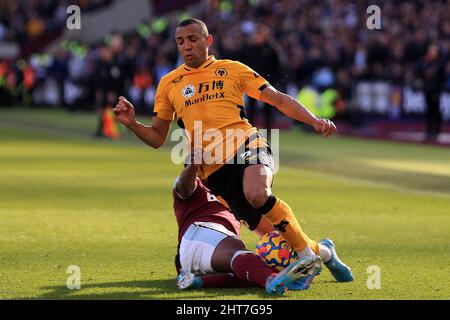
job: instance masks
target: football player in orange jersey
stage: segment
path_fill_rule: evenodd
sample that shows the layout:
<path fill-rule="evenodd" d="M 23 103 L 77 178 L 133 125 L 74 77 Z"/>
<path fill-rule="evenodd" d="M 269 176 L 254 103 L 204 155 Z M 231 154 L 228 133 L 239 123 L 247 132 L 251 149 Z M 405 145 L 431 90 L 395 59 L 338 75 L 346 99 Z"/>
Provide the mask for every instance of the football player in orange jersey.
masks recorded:
<path fill-rule="evenodd" d="M 236 218 L 253 230 L 257 229 L 264 233 L 276 227 L 301 259 L 306 259 L 313 255 L 319 255 L 320 246 L 303 232 L 290 206 L 272 194 L 272 186 L 274 166 L 270 147 L 267 142 L 248 121 L 245 116 L 243 95 L 246 94 L 273 106 L 289 117 L 313 126 L 316 131 L 327 137 L 335 133 L 337 129 L 331 120 L 318 118 L 311 113 L 301 104 L 291 97 L 273 88 L 266 80 L 244 64 L 230 60 L 217 60 L 207 53 L 214 40 L 201 20 L 194 19 L 186 19 L 180 23 L 176 31 L 175 39 L 184 63 L 161 79 L 157 89 L 152 126 L 147 126 L 136 121 L 133 105 L 122 96 L 113 111 L 119 121 L 130 129 L 144 142 L 154 148 L 158 148 L 165 143 L 172 121 L 176 120 L 184 128 L 194 147 L 199 143 L 204 152 L 225 150 L 217 162 L 217 151 L 213 162 L 202 159 L 199 176 L 213 193 L 224 201 Z M 330 261 L 323 261 L 339 281 L 353 281 L 353 276 L 350 270 L 339 264 L 333 263 L 334 246 L 328 246 Z M 199 126 L 201 134 L 213 129 L 222 134 L 220 139 L 195 141 Z M 233 142 L 237 139 L 236 148 L 225 148 L 231 138 Z M 310 283 L 317 273 L 310 275 Z M 235 132 L 245 132 L 245 134 L 235 134 Z"/>

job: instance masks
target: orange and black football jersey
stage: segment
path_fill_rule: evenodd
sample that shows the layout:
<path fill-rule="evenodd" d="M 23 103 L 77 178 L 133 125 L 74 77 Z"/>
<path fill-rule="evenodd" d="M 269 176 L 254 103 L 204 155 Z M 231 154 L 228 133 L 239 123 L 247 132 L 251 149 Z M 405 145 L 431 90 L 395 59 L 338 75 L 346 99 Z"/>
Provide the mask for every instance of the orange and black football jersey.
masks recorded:
<path fill-rule="evenodd" d="M 209 56 L 208 60 L 196 69 L 183 64 L 162 78 L 157 88 L 154 111 L 157 117 L 166 120 L 177 120 L 186 130 L 191 140 L 194 136 L 194 126 L 196 126 L 195 134 L 202 133 L 202 148 L 204 152 L 216 153 L 220 149 L 222 161 L 209 164 L 203 164 L 200 170 L 200 177 L 204 179 L 233 157 L 238 147 L 252 134 L 256 133 L 257 129 L 251 125 L 245 116 L 244 105 L 244 93 L 255 99 L 260 99 L 260 92 L 269 85 L 267 81 L 246 65 L 236 61 L 228 60 L 216 60 L 214 56 Z M 220 131 L 221 135 L 217 137 L 214 130 Z"/>

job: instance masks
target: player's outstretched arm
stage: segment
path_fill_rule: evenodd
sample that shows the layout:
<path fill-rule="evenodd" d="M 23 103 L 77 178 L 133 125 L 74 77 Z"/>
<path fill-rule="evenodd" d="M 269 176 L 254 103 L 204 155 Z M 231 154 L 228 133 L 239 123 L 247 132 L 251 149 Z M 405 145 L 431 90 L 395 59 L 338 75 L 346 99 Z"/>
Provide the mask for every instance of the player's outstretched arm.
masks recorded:
<path fill-rule="evenodd" d="M 202 153 L 199 149 L 194 151 L 191 151 L 189 164 L 183 169 L 180 175 L 175 187 L 178 194 L 183 198 L 187 198 L 192 194 L 195 189 L 196 185 L 196 179 L 198 171 L 201 165 Z"/>
<path fill-rule="evenodd" d="M 198 169 L 199 167 L 196 165 L 190 164 L 183 169 L 179 177 L 179 179 L 175 187 L 177 192 L 182 198 L 186 198 L 190 196 L 193 192 L 195 190 L 196 184 L 196 180 Z"/>
<path fill-rule="evenodd" d="M 154 148 L 160 148 L 165 142 L 171 125 L 171 121 L 161 119 L 157 117 L 153 117 L 152 122 L 152 126 L 147 126 L 138 122 L 136 119 L 133 105 L 125 98 L 121 96 L 118 102 L 113 110 L 117 120 L 131 130 L 132 130 L 135 135 L 145 143 Z"/>
<path fill-rule="evenodd" d="M 313 126 L 316 131 L 320 133 L 325 137 L 327 137 L 333 134 L 337 131 L 336 127 L 333 122 L 327 119 L 319 119 L 300 103 L 288 95 L 277 90 L 271 86 L 267 86 L 261 93 L 260 100 L 275 107 L 287 116 L 291 118 Z"/>

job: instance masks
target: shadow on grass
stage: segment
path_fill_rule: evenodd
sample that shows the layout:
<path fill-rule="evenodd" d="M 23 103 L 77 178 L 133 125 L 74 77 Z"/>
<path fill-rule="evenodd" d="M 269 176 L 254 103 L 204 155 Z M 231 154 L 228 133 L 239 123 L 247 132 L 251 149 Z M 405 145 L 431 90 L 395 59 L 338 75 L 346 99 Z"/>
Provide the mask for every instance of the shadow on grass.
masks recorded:
<path fill-rule="evenodd" d="M 35 298 L 39 299 L 54 300 L 135 300 L 146 299 L 150 300 L 187 299 L 240 299 L 241 296 L 250 295 L 257 295 L 258 299 L 271 298 L 271 299 L 279 297 L 270 295 L 260 288 L 222 288 L 218 289 L 214 288 L 195 290 L 182 291 L 177 288 L 173 279 L 165 279 L 163 280 L 150 280 L 134 281 L 112 282 L 82 284 L 80 290 L 70 290 L 64 285 L 40 287 L 45 293 Z"/>

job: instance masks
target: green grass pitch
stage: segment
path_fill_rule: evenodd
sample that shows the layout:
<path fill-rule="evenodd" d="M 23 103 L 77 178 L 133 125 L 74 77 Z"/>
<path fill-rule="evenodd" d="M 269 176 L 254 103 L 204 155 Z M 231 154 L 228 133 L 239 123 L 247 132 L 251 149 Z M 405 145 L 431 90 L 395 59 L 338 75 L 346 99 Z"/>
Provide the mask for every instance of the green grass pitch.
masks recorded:
<path fill-rule="evenodd" d="M 353 283 L 342 284 L 334 282 L 326 268 L 307 291 L 289 292 L 281 298 L 268 295 L 261 289 L 207 289 L 195 291 L 179 291 L 176 287 L 173 261 L 177 243 L 177 228 L 172 210 L 171 185 L 180 168 L 170 162 L 170 146 L 157 150 L 147 147 L 121 127 L 122 137 L 119 141 L 97 140 L 90 137 L 97 123 L 95 114 L 69 114 L 59 111 L 34 111 L 2 110 L 0 114 L 0 299 L 450 299 L 450 257 L 450 149 L 434 147 L 336 137 L 324 139 L 318 135 L 302 133 L 297 129 L 280 134 L 280 170 L 275 176 L 274 193 L 291 205 L 303 229 L 313 238 L 329 237 L 334 240 L 341 258 L 353 269 L 356 279 Z M 66 286 L 68 265 L 78 265 L 81 271 L 81 290 L 69 290 Z M 368 289 L 369 266 L 379 266 L 381 289 Z M 243 238 L 249 248 L 254 248 L 258 237 L 247 230 L 242 230 Z"/>

